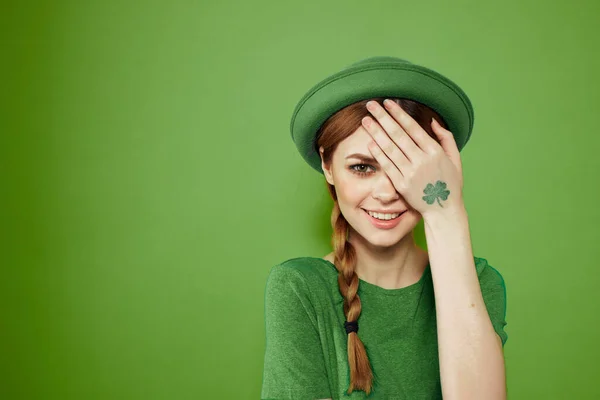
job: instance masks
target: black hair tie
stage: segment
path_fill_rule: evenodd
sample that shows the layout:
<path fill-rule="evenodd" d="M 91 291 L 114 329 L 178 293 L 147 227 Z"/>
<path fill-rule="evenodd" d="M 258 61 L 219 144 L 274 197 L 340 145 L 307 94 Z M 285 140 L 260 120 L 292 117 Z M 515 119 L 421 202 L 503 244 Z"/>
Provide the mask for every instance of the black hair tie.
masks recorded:
<path fill-rule="evenodd" d="M 345 321 L 344 326 L 346 330 L 347 335 L 348 334 L 352 332 L 358 332 L 358 322 L 356 321 L 350 321 L 352 322 Z"/>

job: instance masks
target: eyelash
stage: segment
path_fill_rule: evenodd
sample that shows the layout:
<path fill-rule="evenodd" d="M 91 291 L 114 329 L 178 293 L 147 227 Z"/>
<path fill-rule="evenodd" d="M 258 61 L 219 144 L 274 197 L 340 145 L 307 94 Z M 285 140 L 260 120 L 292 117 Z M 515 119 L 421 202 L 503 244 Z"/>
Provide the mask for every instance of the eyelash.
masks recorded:
<path fill-rule="evenodd" d="M 370 167 L 374 169 L 371 165 L 367 164 L 356 164 L 349 167 L 349 169 L 354 173 L 358 175 L 364 176 L 365 175 L 369 175 L 369 173 L 361 171 L 356 170 L 355 167 L 364 166 Z"/>

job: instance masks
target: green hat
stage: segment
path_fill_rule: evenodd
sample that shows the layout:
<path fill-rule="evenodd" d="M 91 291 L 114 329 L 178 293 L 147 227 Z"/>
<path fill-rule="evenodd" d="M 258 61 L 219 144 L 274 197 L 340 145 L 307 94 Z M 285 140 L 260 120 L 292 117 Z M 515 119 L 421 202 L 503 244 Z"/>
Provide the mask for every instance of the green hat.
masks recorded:
<path fill-rule="evenodd" d="M 315 147 L 316 135 L 322 124 L 332 115 L 344 107 L 361 100 L 377 97 L 397 97 L 411 99 L 426 105 L 439 114 L 444 120 L 453 134 L 459 151 L 465 146 L 470 137 L 474 121 L 474 112 L 470 100 L 461 88 L 449 79 L 432 70 L 400 58 L 387 56 L 377 56 L 361 60 L 324 79 L 315 85 L 300 99 L 293 112 L 290 126 L 291 136 L 303 158 L 318 172 L 323 173 L 321 166 L 321 159 Z"/>

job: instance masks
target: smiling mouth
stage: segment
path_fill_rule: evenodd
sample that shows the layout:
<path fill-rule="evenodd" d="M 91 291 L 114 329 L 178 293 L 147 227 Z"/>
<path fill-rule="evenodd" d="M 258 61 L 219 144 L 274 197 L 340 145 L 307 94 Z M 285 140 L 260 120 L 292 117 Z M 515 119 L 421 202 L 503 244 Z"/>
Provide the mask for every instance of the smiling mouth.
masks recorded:
<path fill-rule="evenodd" d="M 371 216 L 371 217 L 380 221 L 392 221 L 401 217 L 407 210 L 405 210 L 399 213 L 376 213 L 379 214 L 389 214 L 393 215 L 394 214 L 399 214 L 394 217 L 389 219 L 381 219 L 369 214 L 369 211 L 365 209 L 363 209 L 367 215 Z"/>

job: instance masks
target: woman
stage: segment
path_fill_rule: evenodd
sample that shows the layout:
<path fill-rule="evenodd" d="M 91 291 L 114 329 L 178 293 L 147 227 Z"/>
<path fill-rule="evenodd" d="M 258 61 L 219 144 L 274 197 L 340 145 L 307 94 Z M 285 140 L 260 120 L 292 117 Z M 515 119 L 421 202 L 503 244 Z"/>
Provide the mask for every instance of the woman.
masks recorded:
<path fill-rule="evenodd" d="M 287 260 L 271 268 L 265 292 L 266 344 L 262 392 L 262 399 L 321 399 L 325 398 L 418 399 L 488 399 L 506 399 L 503 347 L 506 341 L 506 293 L 503 276 L 482 257 L 473 257 L 467 215 L 462 196 L 463 180 L 460 153 L 472 133 L 473 111 L 468 97 L 456 84 L 434 71 L 395 57 L 372 57 L 353 64 L 318 83 L 300 100 L 292 116 L 291 135 L 302 156 L 312 167 L 323 174 L 334 203 L 331 220 L 333 252 L 321 258 L 300 257 Z M 428 251 L 415 245 L 413 229 L 423 217 Z"/>

